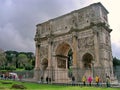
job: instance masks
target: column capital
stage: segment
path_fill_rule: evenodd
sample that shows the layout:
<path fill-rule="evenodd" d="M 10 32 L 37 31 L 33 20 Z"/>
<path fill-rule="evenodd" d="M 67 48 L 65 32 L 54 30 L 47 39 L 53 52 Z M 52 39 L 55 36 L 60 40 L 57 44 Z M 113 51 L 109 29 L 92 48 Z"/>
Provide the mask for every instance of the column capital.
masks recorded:
<path fill-rule="evenodd" d="M 78 37 L 77 32 L 75 30 L 73 33 L 72 31 L 72 36 L 77 39 Z"/>
<path fill-rule="evenodd" d="M 48 44 L 52 44 L 51 45 L 53 44 L 53 40 L 50 38 L 48 38 Z"/>
<path fill-rule="evenodd" d="M 41 45 L 42 44 L 36 44 L 36 48 L 39 48 Z"/>

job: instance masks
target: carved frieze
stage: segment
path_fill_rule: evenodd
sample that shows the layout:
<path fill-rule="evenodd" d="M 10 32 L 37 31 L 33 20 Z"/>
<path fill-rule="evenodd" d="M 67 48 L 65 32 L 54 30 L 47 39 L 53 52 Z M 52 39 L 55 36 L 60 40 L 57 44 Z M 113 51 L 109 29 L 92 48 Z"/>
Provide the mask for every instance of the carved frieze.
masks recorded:
<path fill-rule="evenodd" d="M 57 64 L 58 68 L 66 68 L 66 60 L 64 60 L 60 58 L 57 59 Z"/>
<path fill-rule="evenodd" d="M 110 51 L 111 51 L 111 47 L 110 46 L 103 43 L 101 43 L 99 47 L 100 49 L 104 49 Z"/>
<path fill-rule="evenodd" d="M 48 46 L 44 46 L 46 47 L 42 46 L 40 49 L 40 54 L 41 58 L 45 57 L 45 54 L 47 58 L 48 54 Z"/>
<path fill-rule="evenodd" d="M 91 37 L 86 37 L 78 39 L 78 47 L 79 49 L 90 48 L 94 46 L 94 39 L 91 35 Z"/>
<path fill-rule="evenodd" d="M 82 32 L 78 33 L 79 38 L 88 37 L 89 37 L 93 35 L 93 31 L 91 30 L 87 30 L 83 31 L 80 31 Z"/>

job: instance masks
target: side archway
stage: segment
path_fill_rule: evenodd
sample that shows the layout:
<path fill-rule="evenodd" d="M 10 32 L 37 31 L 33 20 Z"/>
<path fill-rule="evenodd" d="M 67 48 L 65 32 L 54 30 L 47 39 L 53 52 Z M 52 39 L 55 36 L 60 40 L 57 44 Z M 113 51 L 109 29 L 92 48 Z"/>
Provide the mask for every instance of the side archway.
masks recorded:
<path fill-rule="evenodd" d="M 86 70 L 87 69 L 90 68 L 88 69 L 92 68 L 93 56 L 89 53 L 85 53 L 82 58 L 83 66 Z"/>

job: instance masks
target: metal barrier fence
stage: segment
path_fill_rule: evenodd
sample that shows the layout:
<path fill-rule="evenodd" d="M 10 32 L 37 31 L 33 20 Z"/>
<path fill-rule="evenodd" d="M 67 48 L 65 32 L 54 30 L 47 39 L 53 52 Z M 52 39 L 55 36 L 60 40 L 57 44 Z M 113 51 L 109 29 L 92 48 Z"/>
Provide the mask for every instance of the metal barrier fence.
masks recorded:
<path fill-rule="evenodd" d="M 119 82 L 120 84 L 120 66 L 118 66 L 114 67 L 114 71 L 113 69 L 114 73 L 114 74 Z"/>
<path fill-rule="evenodd" d="M 23 76 L 21 77 L 25 79 L 29 78 L 33 78 L 34 76 L 34 70 L 29 70 L 31 71 L 26 70 L 24 71 L 13 71 L 19 75 L 17 76 Z"/>
<path fill-rule="evenodd" d="M 72 76 L 76 77 L 75 78 L 75 82 L 78 83 L 82 82 L 82 78 L 84 74 L 85 76 L 85 72 L 88 78 L 89 75 L 92 75 L 93 79 L 93 82 L 95 82 L 95 76 L 98 75 L 100 77 L 101 81 L 101 82 L 105 82 L 106 81 L 105 77 L 106 79 L 106 74 L 107 72 L 111 73 L 111 70 L 108 68 L 101 68 L 87 69 L 83 69 L 77 68 L 71 71 L 63 69 L 56 70 L 50 69 L 48 69 L 44 71 L 39 71 L 40 74 L 39 75 L 40 79 L 36 81 L 41 81 L 45 83 L 47 82 L 47 78 L 49 78 L 49 81 L 55 83 L 62 83 L 60 82 L 65 83 L 72 83 Z M 34 70 L 29 71 L 25 70 L 27 71 L 15 71 L 12 73 L 17 73 L 18 77 L 18 78 L 27 79 L 33 79 L 34 75 Z M 115 76 L 116 76 L 119 82 L 120 82 L 120 69 L 115 70 L 113 71 Z M 0 78 L 2 78 L 2 74 L 3 74 L 1 71 L 0 73 L 1 77 Z M 9 74 L 5 73 L 4 74 L 8 75 Z M 21 76 L 23 77 L 20 77 Z"/>
<path fill-rule="evenodd" d="M 16 79 L 17 80 L 22 79 L 26 79 L 33 78 L 34 74 L 34 73 L 33 69 L 32 71 L 28 71 L 26 70 L 24 71 L 3 71 L 5 72 L 0 71 L 0 79 Z"/>
<path fill-rule="evenodd" d="M 72 79 L 73 75 L 75 78 L 75 82 L 78 83 L 82 82 L 82 78 L 85 74 L 87 78 L 90 76 L 92 76 L 93 80 L 94 83 L 95 81 L 95 77 L 98 75 L 100 78 L 101 83 L 107 82 L 106 81 L 106 76 L 107 76 L 109 75 L 112 81 L 114 78 L 114 76 L 111 69 L 109 68 L 93 68 L 95 69 L 91 68 L 86 69 L 76 68 L 75 68 L 71 71 L 70 71 L 66 69 L 48 69 L 44 71 L 39 71 L 39 80 L 37 81 L 41 81 L 46 82 L 48 77 L 49 79 L 50 77 L 50 81 L 53 83 L 72 83 Z"/>

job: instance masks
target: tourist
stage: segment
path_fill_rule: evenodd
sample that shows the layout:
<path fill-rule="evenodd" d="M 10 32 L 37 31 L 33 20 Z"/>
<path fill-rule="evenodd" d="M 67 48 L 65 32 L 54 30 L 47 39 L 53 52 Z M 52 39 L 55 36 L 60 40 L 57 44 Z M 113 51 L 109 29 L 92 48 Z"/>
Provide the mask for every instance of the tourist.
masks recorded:
<path fill-rule="evenodd" d="M 43 83 L 43 77 L 41 77 L 41 83 Z"/>
<path fill-rule="evenodd" d="M 48 83 L 48 79 L 49 79 L 47 75 L 46 79 L 47 85 Z"/>
<path fill-rule="evenodd" d="M 99 78 L 97 74 L 95 78 L 96 86 L 99 86 Z"/>
<path fill-rule="evenodd" d="M 110 87 L 110 77 L 108 76 L 106 76 L 106 86 L 109 87 Z"/>
<path fill-rule="evenodd" d="M 76 77 L 72 76 L 72 85 L 75 85 L 75 78 Z"/>
<path fill-rule="evenodd" d="M 102 86 L 102 80 L 99 76 L 99 86 Z"/>
<path fill-rule="evenodd" d="M 83 76 L 82 79 L 83 85 L 86 86 L 86 76 Z"/>
<path fill-rule="evenodd" d="M 92 77 L 90 76 L 89 75 L 88 80 L 89 86 L 91 86 L 92 81 Z"/>

